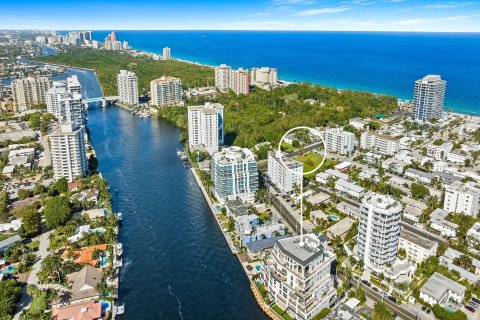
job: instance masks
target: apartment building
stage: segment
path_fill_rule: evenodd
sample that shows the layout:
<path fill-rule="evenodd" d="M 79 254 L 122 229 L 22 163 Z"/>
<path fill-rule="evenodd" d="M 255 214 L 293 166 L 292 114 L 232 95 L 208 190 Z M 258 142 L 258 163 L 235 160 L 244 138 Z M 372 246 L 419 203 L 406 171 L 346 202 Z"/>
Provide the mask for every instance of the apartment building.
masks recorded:
<path fill-rule="evenodd" d="M 398 140 L 392 137 L 382 135 L 366 130 L 361 135 L 360 142 L 360 146 L 362 149 L 369 150 L 385 155 L 394 155 L 400 148 Z"/>
<path fill-rule="evenodd" d="M 245 70 L 241 68 L 237 69 L 239 70 L 233 70 L 231 71 L 230 80 L 230 88 L 237 94 L 241 94 L 248 95 L 249 93 L 249 74 L 248 70 Z"/>
<path fill-rule="evenodd" d="M 223 90 L 229 89 L 230 87 L 230 78 L 232 69 L 231 67 L 226 65 L 227 64 L 222 64 L 219 66 L 215 67 L 215 86 Z"/>
<path fill-rule="evenodd" d="M 336 299 L 336 291 L 334 283 L 333 265 L 337 256 L 326 248 L 326 243 L 313 234 L 307 234 L 302 237 L 298 236 L 283 239 L 276 241 L 270 257 L 264 261 L 261 275 L 270 299 L 281 309 L 286 311 L 292 318 L 308 320 L 313 318 L 324 308 L 332 306 Z"/>
<path fill-rule="evenodd" d="M 479 210 L 480 190 L 472 185 L 471 183 L 463 183 L 460 181 L 455 181 L 450 185 L 446 186 L 445 198 L 444 203 L 444 210 L 451 213 L 453 212 L 467 214 L 465 215 L 476 216 Z"/>
<path fill-rule="evenodd" d="M 182 84 L 180 79 L 175 77 L 167 76 L 162 76 L 161 78 L 150 81 L 150 89 L 151 99 L 150 104 L 157 107 L 164 106 L 178 105 L 178 104 L 182 103 Z"/>
<path fill-rule="evenodd" d="M 273 184 L 284 194 L 291 194 L 294 190 L 295 185 L 299 186 L 302 182 L 303 167 L 303 163 L 297 161 L 283 156 L 283 161 L 285 165 L 282 164 L 280 160 L 277 152 L 269 152 L 268 157 L 268 176 Z"/>
<path fill-rule="evenodd" d="M 225 148 L 222 151 L 216 152 L 212 155 L 211 172 L 213 183 L 215 198 L 222 203 L 231 200 L 239 199 L 247 203 L 253 203 L 255 199 L 255 194 L 258 189 L 258 178 L 257 163 L 254 155 L 249 149 L 232 146 L 233 147 Z"/>
<path fill-rule="evenodd" d="M 272 68 L 266 67 L 257 68 L 253 67 L 251 71 L 250 81 L 252 85 L 264 85 L 268 84 L 272 85 L 276 85 L 278 81 L 278 73 L 276 68 Z"/>
<path fill-rule="evenodd" d="M 371 193 L 362 200 L 358 226 L 358 256 L 364 261 L 366 266 L 377 272 L 384 270 L 387 265 L 396 261 L 400 234 L 400 222 L 402 210 L 402 205 L 391 196 Z"/>
<path fill-rule="evenodd" d="M 46 93 L 50 86 L 50 80 L 46 77 L 30 77 L 15 79 L 12 83 L 13 94 L 16 105 L 17 112 L 22 112 L 27 110 L 31 108 L 37 104 L 46 102 Z"/>
<path fill-rule="evenodd" d="M 138 79 L 134 72 L 129 71 L 125 70 L 120 70 L 120 72 L 117 76 L 117 82 L 119 101 L 122 103 L 129 105 L 138 105 L 139 101 L 138 86 Z"/>
<path fill-rule="evenodd" d="M 77 93 L 79 91 L 75 90 L 75 94 L 68 91 L 66 86 L 55 86 L 47 91 L 46 96 L 47 112 L 51 113 L 57 118 L 60 123 L 75 122 L 75 124 L 80 126 L 85 124 L 85 117 L 81 94 Z"/>
<path fill-rule="evenodd" d="M 203 146 L 210 155 L 218 151 L 220 145 L 223 145 L 224 141 L 224 108 L 222 104 L 206 102 L 205 105 L 195 106 L 188 106 L 188 128 L 189 146 L 192 151 L 199 146 Z"/>
<path fill-rule="evenodd" d="M 435 256 L 438 245 L 437 241 L 433 241 L 406 230 L 402 228 L 400 232 L 399 244 L 399 248 L 405 249 L 406 255 L 409 260 L 413 261 L 418 264 L 422 262 L 426 259 L 431 256 Z"/>
<path fill-rule="evenodd" d="M 441 79 L 440 75 L 428 75 L 423 78 L 415 81 L 415 85 L 413 103 L 413 118 L 422 121 L 433 119 L 437 119 L 441 117 L 443 111 L 446 88 L 446 81 Z"/>
<path fill-rule="evenodd" d="M 435 160 L 439 161 L 444 160 L 448 153 L 452 150 L 453 146 L 453 144 L 449 142 L 446 142 L 441 145 L 437 146 L 438 145 L 431 144 L 427 146 L 427 156 L 432 158 Z"/>
<path fill-rule="evenodd" d="M 163 53 L 162 58 L 163 56 L 163 60 L 170 60 L 171 58 L 171 49 L 168 47 L 164 47 L 162 53 Z"/>
<path fill-rule="evenodd" d="M 355 136 L 353 133 L 345 131 L 341 128 L 330 128 L 325 131 L 323 135 L 327 151 L 342 154 L 348 154 L 353 153 L 355 146 Z"/>
<path fill-rule="evenodd" d="M 72 181 L 77 177 L 87 172 L 88 165 L 85 148 L 85 127 L 77 125 L 75 122 L 67 122 L 62 124 L 58 129 L 49 136 L 50 141 L 52 164 L 54 175 L 54 179 L 58 180 L 63 177 L 67 178 L 70 183 Z"/>

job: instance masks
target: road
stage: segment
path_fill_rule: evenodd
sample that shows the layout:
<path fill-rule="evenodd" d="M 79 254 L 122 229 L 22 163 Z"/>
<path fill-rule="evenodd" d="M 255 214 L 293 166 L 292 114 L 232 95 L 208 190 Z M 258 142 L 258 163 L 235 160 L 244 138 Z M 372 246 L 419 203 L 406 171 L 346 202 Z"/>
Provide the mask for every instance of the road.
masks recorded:
<path fill-rule="evenodd" d="M 48 231 L 40 235 L 37 239 L 40 241 L 39 248 L 37 252 L 37 260 L 33 266 L 27 281 L 27 285 L 23 286 L 21 293 L 22 294 L 20 302 L 16 305 L 16 311 L 13 319 L 15 320 L 19 319 L 22 309 L 27 308 L 30 304 L 32 300 L 30 296 L 27 294 L 26 290 L 27 286 L 32 284 L 34 285 L 38 285 L 38 278 L 37 274 L 41 268 L 41 263 L 48 254 L 48 247 L 50 242 L 49 237 L 52 231 Z"/>
<path fill-rule="evenodd" d="M 364 291 L 366 296 L 371 299 L 375 302 L 382 303 L 389 311 L 397 313 L 401 318 L 408 320 L 416 320 L 419 318 L 414 314 L 391 301 L 387 298 L 384 298 L 381 294 L 376 292 L 371 288 L 364 284 L 359 280 L 352 279 L 352 283 L 355 288 L 361 287 Z M 337 276 L 341 281 L 345 282 L 345 278 L 341 274 L 337 274 Z"/>
<path fill-rule="evenodd" d="M 290 227 L 295 234 L 300 234 L 300 224 L 299 222 L 294 216 L 287 206 L 291 203 L 282 203 L 284 202 L 283 198 L 280 197 L 282 196 L 275 196 L 274 194 L 270 194 L 270 202 L 273 206 L 273 207 L 280 215 L 283 219 Z M 309 232 L 305 227 L 305 224 L 303 228 L 303 233 L 305 234 Z"/>

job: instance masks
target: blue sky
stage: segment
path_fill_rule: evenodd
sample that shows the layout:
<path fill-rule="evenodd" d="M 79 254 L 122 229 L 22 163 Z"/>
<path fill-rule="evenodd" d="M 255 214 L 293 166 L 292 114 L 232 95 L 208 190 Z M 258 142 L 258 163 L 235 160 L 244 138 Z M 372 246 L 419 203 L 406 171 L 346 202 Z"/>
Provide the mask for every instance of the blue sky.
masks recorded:
<path fill-rule="evenodd" d="M 106 30 L 116 29 L 143 30 L 218 30 L 333 30 L 378 31 L 423 31 L 480 32 L 480 0 L 474 1 L 465 0 L 453 1 L 412 0 L 260 0 L 220 1 L 216 0 L 198 1 L 179 0 L 133 1 L 118 0 L 114 1 L 96 0 L 75 1 L 33 0 L 25 0 L 20 2 L 4 1 L 0 6 L 0 29 L 52 29 L 56 30 L 77 29 Z"/>

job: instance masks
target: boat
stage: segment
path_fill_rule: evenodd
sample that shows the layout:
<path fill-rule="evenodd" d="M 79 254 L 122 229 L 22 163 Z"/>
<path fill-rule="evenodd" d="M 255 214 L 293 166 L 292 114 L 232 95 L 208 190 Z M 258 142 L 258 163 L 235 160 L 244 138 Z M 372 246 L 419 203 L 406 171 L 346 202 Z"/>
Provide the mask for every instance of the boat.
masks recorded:
<path fill-rule="evenodd" d="M 118 221 L 121 222 L 123 218 L 122 215 L 121 211 L 120 213 L 119 211 L 116 215 Z"/>
<path fill-rule="evenodd" d="M 123 253 L 123 247 L 122 243 L 117 243 L 116 248 L 116 252 L 117 256 L 121 256 Z"/>

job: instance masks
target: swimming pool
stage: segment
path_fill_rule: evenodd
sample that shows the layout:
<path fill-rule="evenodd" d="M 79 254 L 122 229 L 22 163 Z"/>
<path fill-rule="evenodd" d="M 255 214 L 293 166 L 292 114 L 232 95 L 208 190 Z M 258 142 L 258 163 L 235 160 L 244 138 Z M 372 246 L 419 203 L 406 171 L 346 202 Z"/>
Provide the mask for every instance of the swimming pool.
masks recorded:
<path fill-rule="evenodd" d="M 99 258 L 100 266 L 103 267 L 107 266 L 108 262 L 108 257 L 106 256 L 102 256 Z"/>
<path fill-rule="evenodd" d="M 445 309 L 446 311 L 451 313 L 455 312 L 455 309 L 454 309 L 450 307 L 445 307 Z"/>
<path fill-rule="evenodd" d="M 336 221 L 340 220 L 340 218 L 338 216 L 334 215 L 329 215 L 327 216 L 329 220 L 330 219 Z"/>
<path fill-rule="evenodd" d="M 259 272 L 261 271 L 261 266 L 257 265 L 256 267 L 255 265 L 255 269 Z"/>
<path fill-rule="evenodd" d="M 102 316 L 105 316 L 107 312 L 111 309 L 111 303 L 108 301 L 101 301 L 101 312 Z"/>
<path fill-rule="evenodd" d="M 9 266 L 8 268 L 0 271 L 0 274 L 13 274 L 17 268 L 17 266 Z"/>

